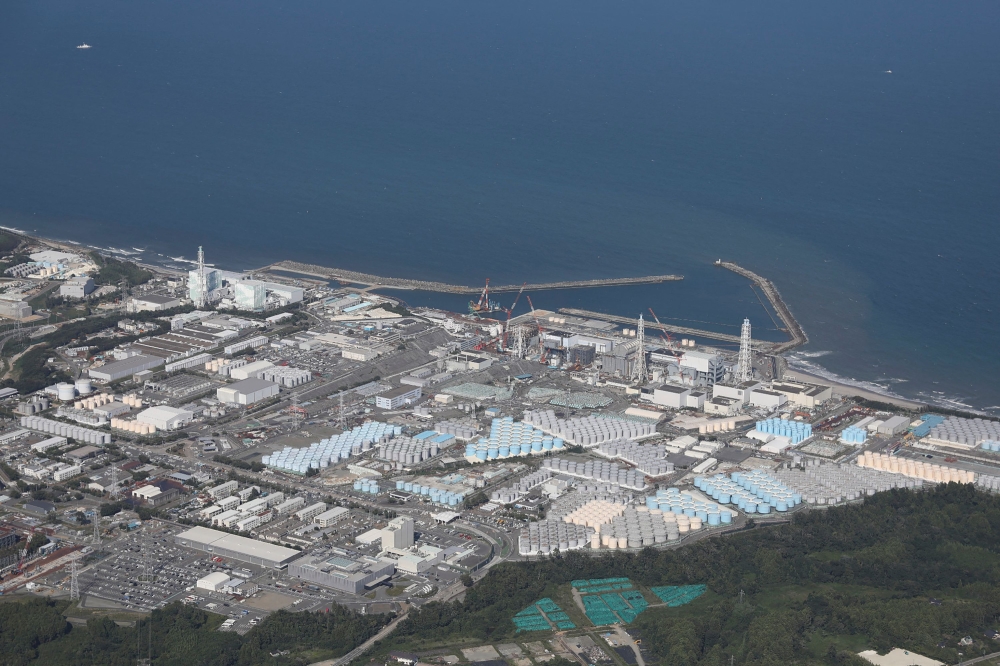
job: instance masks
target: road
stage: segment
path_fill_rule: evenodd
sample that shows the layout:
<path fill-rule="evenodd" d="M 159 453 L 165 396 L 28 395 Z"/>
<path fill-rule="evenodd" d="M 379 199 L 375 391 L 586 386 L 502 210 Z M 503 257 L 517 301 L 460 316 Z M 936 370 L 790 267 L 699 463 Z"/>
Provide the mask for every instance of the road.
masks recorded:
<path fill-rule="evenodd" d="M 308 666 L 339 666 L 343 664 L 347 664 L 368 651 L 377 641 L 381 640 L 389 635 L 393 632 L 400 622 L 404 621 L 408 616 L 408 610 L 396 618 L 364 643 L 342 657 L 319 662 L 315 662 Z"/>
<path fill-rule="evenodd" d="M 1000 657 L 1000 652 L 995 652 L 990 654 L 959 662 L 956 666 L 965 666 L 969 665 L 984 662 L 996 658 Z"/>

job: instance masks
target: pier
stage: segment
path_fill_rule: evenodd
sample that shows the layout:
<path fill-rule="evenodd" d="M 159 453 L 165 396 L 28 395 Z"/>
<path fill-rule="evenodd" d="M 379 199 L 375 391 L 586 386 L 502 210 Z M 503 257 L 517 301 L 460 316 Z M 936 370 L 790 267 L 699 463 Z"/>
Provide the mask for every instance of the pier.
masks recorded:
<path fill-rule="evenodd" d="M 754 282 L 762 291 L 785 326 L 784 330 L 790 337 L 789 341 L 777 345 L 772 349 L 772 353 L 779 354 L 807 343 L 809 338 L 788 308 L 774 284 L 769 280 L 753 272 L 734 263 L 717 260 L 716 265 L 738 274 Z"/>
<path fill-rule="evenodd" d="M 439 282 L 387 277 L 347 270 L 289 261 L 282 261 L 259 269 L 259 271 L 277 270 L 344 282 L 365 285 L 371 288 L 387 288 L 428 291 L 446 293 L 477 295 L 482 291 L 482 287 L 456 285 Z M 557 289 L 589 288 L 659 283 L 683 280 L 683 275 L 655 275 L 639 277 L 598 279 L 527 284 L 523 286 L 526 291 L 533 291 Z M 497 285 L 490 284 L 491 293 L 516 292 L 522 288 L 521 284 Z"/>

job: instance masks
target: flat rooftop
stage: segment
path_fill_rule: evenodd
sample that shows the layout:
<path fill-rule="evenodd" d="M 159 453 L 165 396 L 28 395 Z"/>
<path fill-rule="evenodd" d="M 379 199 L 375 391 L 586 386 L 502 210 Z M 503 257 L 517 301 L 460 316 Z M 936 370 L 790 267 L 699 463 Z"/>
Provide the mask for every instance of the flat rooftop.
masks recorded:
<path fill-rule="evenodd" d="M 176 535 L 175 539 L 182 539 L 205 546 L 211 546 L 215 548 L 221 548 L 281 564 L 298 557 L 301 553 L 296 550 L 208 528 L 197 526 L 191 529 Z"/>

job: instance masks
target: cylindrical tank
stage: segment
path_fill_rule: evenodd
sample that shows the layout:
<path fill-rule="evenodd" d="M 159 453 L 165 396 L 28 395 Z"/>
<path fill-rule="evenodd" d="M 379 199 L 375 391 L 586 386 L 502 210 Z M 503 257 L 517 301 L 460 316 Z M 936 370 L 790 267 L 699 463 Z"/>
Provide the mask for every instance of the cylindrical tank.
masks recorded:
<path fill-rule="evenodd" d="M 56 384 L 58 400 L 66 402 L 73 401 L 76 396 L 76 390 L 73 384 L 63 382 Z"/>
<path fill-rule="evenodd" d="M 78 391 L 80 395 L 87 395 L 93 392 L 92 383 L 91 378 L 85 378 L 81 377 L 75 381 L 75 389 Z"/>

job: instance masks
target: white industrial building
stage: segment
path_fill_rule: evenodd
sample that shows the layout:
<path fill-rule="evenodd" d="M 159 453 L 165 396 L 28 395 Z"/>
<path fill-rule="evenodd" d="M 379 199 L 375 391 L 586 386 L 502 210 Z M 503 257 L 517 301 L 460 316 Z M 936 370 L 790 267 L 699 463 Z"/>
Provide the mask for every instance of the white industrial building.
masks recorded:
<path fill-rule="evenodd" d="M 752 392 L 762 386 L 761 382 L 753 381 L 747 381 L 737 384 L 725 384 L 717 383 L 713 386 L 712 391 L 713 398 L 720 397 L 729 398 L 738 401 L 744 405 L 750 402 Z"/>
<path fill-rule="evenodd" d="M 379 356 L 379 352 L 371 347 L 357 345 L 344 348 L 341 353 L 343 358 L 350 360 L 360 361 L 365 362 L 373 360 Z"/>
<path fill-rule="evenodd" d="M 279 515 L 284 515 L 292 512 L 304 506 L 305 500 L 299 496 L 285 501 L 275 507 L 275 512 Z"/>
<path fill-rule="evenodd" d="M 313 522 L 322 528 L 328 527 L 345 518 L 346 518 L 349 512 L 348 509 L 341 507 L 335 507 L 331 509 L 318 514 L 313 517 Z"/>
<path fill-rule="evenodd" d="M 235 535 L 199 526 L 188 530 L 175 536 L 175 544 L 223 557 L 262 566 L 282 568 L 301 555 L 300 551 L 263 542 L 250 538 Z"/>
<path fill-rule="evenodd" d="M 785 395 L 789 402 L 802 407 L 813 408 L 832 397 L 832 388 L 827 386 L 809 384 L 800 382 L 782 381 L 778 382 L 772 382 L 771 391 Z"/>
<path fill-rule="evenodd" d="M 304 289 L 299 287 L 289 286 L 278 283 L 268 282 L 264 282 L 263 284 L 266 291 L 282 301 L 286 304 L 301 302 L 304 297 Z"/>
<path fill-rule="evenodd" d="M 197 580 L 196 585 L 197 588 L 215 592 L 221 592 L 225 586 L 229 583 L 230 577 L 226 574 L 222 572 L 213 572 L 200 579 Z"/>
<path fill-rule="evenodd" d="M 263 310 L 266 302 L 266 291 L 264 282 L 254 280 L 242 280 L 234 284 L 234 302 L 236 307 L 241 310 L 256 311 Z"/>
<path fill-rule="evenodd" d="M 414 544 L 414 522 L 412 518 L 406 516 L 396 518 L 390 521 L 386 527 L 381 530 L 381 544 L 382 550 L 411 548 Z"/>
<path fill-rule="evenodd" d="M 82 299 L 87 297 L 96 288 L 93 279 L 88 276 L 79 276 L 67 280 L 60 286 L 59 295 L 68 298 L 75 298 Z"/>
<path fill-rule="evenodd" d="M 231 355 L 247 349 L 265 346 L 270 342 L 269 338 L 266 336 L 255 336 L 238 342 L 228 345 L 223 348 L 223 353 L 227 355 Z"/>
<path fill-rule="evenodd" d="M 339 556 L 306 556 L 290 564 L 288 568 L 289 576 L 308 581 L 330 588 L 353 594 L 358 594 L 389 579 L 395 570 L 394 562 L 388 560 L 365 557 L 355 559 Z"/>
<path fill-rule="evenodd" d="M 259 378 L 262 372 L 274 366 L 274 364 L 268 361 L 261 360 L 243 365 L 230 367 L 229 375 L 232 379 L 239 380 L 243 380 L 253 378 Z"/>
<path fill-rule="evenodd" d="M 147 295 L 145 296 L 135 296 L 128 302 L 126 307 L 128 312 L 155 311 L 163 311 L 178 307 L 182 304 L 179 299 L 170 296 L 156 295 Z"/>
<path fill-rule="evenodd" d="M 383 409 L 396 409 L 420 399 L 422 392 L 420 387 L 401 386 L 376 396 L 376 406 Z"/>
<path fill-rule="evenodd" d="M 136 355 L 120 361 L 112 362 L 96 368 L 88 369 L 89 376 L 96 381 L 104 383 L 109 383 L 132 376 L 139 372 L 155 368 L 164 364 L 164 358 L 147 355 Z"/>
<path fill-rule="evenodd" d="M 304 522 L 311 521 L 316 516 L 326 511 L 327 507 L 326 503 L 322 502 L 318 502 L 300 510 L 294 514 L 297 519 Z"/>
<path fill-rule="evenodd" d="M 32 315 L 32 308 L 27 302 L 18 300 L 0 299 L 0 316 L 15 319 L 23 319 Z"/>
<path fill-rule="evenodd" d="M 756 388 L 751 393 L 749 402 L 751 406 L 772 410 L 778 409 L 787 402 L 787 397 L 780 393 L 760 388 Z"/>
<path fill-rule="evenodd" d="M 251 378 L 217 389 L 217 398 L 220 402 L 232 404 L 247 405 L 253 404 L 277 395 L 279 391 L 279 384 L 256 378 Z"/>
<path fill-rule="evenodd" d="M 167 406 L 155 406 L 147 409 L 139 413 L 136 418 L 136 421 L 154 426 L 157 430 L 166 431 L 175 430 L 191 422 L 194 418 L 194 413 L 188 410 Z"/>
<path fill-rule="evenodd" d="M 643 392 L 642 398 L 661 406 L 674 409 L 680 409 L 687 406 L 687 398 L 693 390 L 689 387 L 668 384 L 653 389 L 650 393 Z"/>
<path fill-rule="evenodd" d="M 235 492 L 238 486 L 237 480 L 230 480 L 207 490 L 206 493 L 214 499 L 217 499 L 227 497 Z"/>
<path fill-rule="evenodd" d="M 53 471 L 52 475 L 53 481 L 60 482 L 69 479 L 82 473 L 82 467 L 79 465 L 71 465 Z"/>

